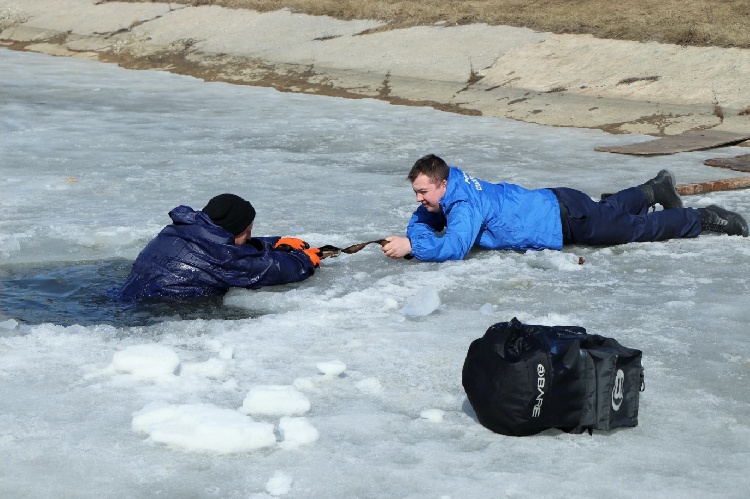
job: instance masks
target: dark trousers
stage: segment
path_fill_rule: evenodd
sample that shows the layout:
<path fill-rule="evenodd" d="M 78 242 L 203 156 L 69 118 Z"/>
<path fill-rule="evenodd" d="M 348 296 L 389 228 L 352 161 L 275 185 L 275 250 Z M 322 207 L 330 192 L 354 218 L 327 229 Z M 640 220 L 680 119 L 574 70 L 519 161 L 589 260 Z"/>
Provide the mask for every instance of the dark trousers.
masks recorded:
<path fill-rule="evenodd" d="M 646 197 L 640 188 L 632 187 L 616 193 L 597 203 L 584 193 L 570 188 L 552 188 L 560 203 L 563 235 L 563 244 L 614 245 L 635 242 L 659 241 L 675 238 L 697 237 L 702 231 L 698 213 L 692 208 L 673 209 L 650 212 Z"/>

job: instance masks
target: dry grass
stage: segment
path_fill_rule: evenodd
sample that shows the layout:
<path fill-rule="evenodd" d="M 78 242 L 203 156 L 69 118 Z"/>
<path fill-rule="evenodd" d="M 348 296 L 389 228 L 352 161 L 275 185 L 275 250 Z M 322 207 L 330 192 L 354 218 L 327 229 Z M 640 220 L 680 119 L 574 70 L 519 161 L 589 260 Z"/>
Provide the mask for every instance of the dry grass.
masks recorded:
<path fill-rule="evenodd" d="M 173 0 L 179 3 L 193 5 L 218 5 L 233 8 L 246 8 L 261 11 L 269 11 L 288 8 L 294 12 L 329 16 L 341 19 L 375 19 L 389 22 L 394 27 L 432 24 L 438 22 L 450 24 L 486 23 L 492 25 L 509 25 L 559 33 L 590 34 L 602 38 L 657 42 L 682 45 L 750 48 L 750 0 L 602 0 Z"/>

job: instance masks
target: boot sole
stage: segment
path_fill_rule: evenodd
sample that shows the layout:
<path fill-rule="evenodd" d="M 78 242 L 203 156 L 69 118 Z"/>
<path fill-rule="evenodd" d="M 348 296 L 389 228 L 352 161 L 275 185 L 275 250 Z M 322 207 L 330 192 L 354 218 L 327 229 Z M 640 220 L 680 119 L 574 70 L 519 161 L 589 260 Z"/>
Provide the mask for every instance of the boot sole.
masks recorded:
<path fill-rule="evenodd" d="M 679 194 L 676 189 L 676 179 L 674 175 L 671 171 L 665 169 L 658 172 L 656 179 L 657 178 L 662 177 L 666 177 L 668 180 L 670 190 L 673 194 L 675 199 L 676 204 L 668 206 L 661 205 L 666 209 L 683 208 L 683 204 Z"/>
<path fill-rule="evenodd" d="M 745 220 L 741 215 L 722 208 L 716 205 L 711 205 L 707 207 L 713 211 L 723 219 L 727 221 L 727 228 L 731 227 L 738 230 L 730 232 L 724 232 L 730 235 L 748 237 L 749 233 L 747 222 Z"/>

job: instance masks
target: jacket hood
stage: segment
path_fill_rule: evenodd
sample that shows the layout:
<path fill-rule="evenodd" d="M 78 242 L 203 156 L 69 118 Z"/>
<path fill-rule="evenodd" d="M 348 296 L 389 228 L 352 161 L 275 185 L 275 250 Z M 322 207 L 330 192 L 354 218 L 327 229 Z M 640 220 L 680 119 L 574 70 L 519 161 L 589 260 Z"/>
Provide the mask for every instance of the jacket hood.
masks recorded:
<path fill-rule="evenodd" d="M 174 223 L 179 224 L 187 225 L 199 223 L 208 223 L 215 226 L 208 216 L 201 212 L 184 205 L 180 205 L 169 212 L 170 217 Z"/>
<path fill-rule="evenodd" d="M 234 235 L 227 230 L 215 224 L 210 217 L 201 211 L 194 210 L 187 206 L 181 205 L 170 211 L 169 215 L 172 220 L 174 225 L 182 227 L 181 232 L 185 238 L 192 240 L 205 239 L 224 244 L 234 244 Z"/>

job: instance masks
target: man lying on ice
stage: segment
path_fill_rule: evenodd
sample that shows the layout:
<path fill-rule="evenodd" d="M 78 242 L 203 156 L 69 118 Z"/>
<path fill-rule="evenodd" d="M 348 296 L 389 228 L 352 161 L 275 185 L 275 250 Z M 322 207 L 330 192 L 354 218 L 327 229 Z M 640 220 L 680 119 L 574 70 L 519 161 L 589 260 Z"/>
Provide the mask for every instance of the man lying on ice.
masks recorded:
<path fill-rule="evenodd" d="M 516 250 L 560 249 L 568 244 L 609 245 L 695 237 L 707 231 L 748 237 L 748 225 L 740 215 L 714 205 L 703 208 L 684 208 L 675 187 L 673 174 L 665 170 L 644 184 L 617 192 L 598 202 L 578 190 L 564 187 L 530 190 L 508 183 L 493 184 L 470 176 L 434 155 L 428 155 L 416 161 L 408 176 L 420 205 L 408 223 L 407 236 L 389 236 L 382 248 L 385 255 L 394 259 L 411 255 L 422 261 L 441 261 L 463 259 L 474 245 L 487 249 Z M 658 211 L 648 211 L 656 202 L 665 209 Z"/>

